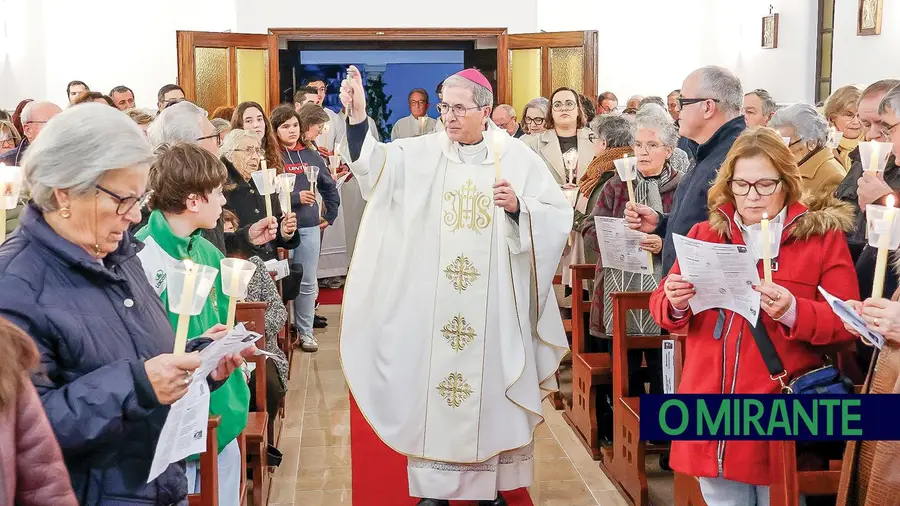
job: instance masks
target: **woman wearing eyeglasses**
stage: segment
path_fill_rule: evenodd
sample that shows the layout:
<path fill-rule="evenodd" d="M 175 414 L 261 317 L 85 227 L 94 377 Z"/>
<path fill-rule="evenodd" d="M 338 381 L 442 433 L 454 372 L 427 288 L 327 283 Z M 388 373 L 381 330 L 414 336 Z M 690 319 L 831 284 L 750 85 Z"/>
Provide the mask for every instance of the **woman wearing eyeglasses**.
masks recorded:
<path fill-rule="evenodd" d="M 862 139 L 862 125 L 859 119 L 857 105 L 861 96 L 861 92 L 859 88 L 853 85 L 848 85 L 840 88 L 829 96 L 824 105 L 824 114 L 828 121 L 842 136 L 839 145 L 834 151 L 835 156 L 845 169 L 849 172 L 851 165 L 850 153 L 854 150 Z"/>
<path fill-rule="evenodd" d="M 826 147 L 828 132 L 828 123 L 812 106 L 805 104 L 795 104 L 778 111 L 769 123 L 769 127 L 773 128 L 783 137 L 788 138 L 788 147 L 798 165 L 802 179 L 803 190 L 819 195 L 831 194 L 846 175 L 846 169 L 835 159 L 834 152 Z"/>
<path fill-rule="evenodd" d="M 521 139 L 542 158 L 558 184 L 566 191 L 574 208 L 581 213 L 587 213 L 587 199 L 579 196 L 577 183 L 588 167 L 594 156 L 592 135 L 586 124 L 578 93 L 569 88 L 561 87 L 550 96 L 551 111 L 546 120 L 546 130 L 539 134 L 531 134 Z M 570 265 L 585 262 L 583 240 L 580 233 L 574 233 L 564 253 L 561 266 L 563 283 L 570 287 L 571 283 Z M 574 156 L 564 155 L 570 151 Z M 569 157 L 569 166 L 564 159 Z"/>
<path fill-rule="evenodd" d="M 545 125 L 547 114 L 549 111 L 549 101 L 541 96 L 528 102 L 525 107 L 523 113 L 523 117 L 521 126 L 526 134 L 540 134 L 546 130 Z"/>
<path fill-rule="evenodd" d="M 760 322 L 784 365 L 785 384 L 805 373 L 824 365 L 824 353 L 848 346 L 854 339 L 817 290 L 821 287 L 841 300 L 856 300 L 859 291 L 844 232 L 853 224 L 851 207 L 832 198 L 801 203 L 802 179 L 793 156 L 779 135 L 766 127 L 743 132 L 733 145 L 708 194 L 709 220 L 693 226 L 688 237 L 708 242 L 746 245 L 755 259 L 761 257 L 752 239 L 764 215 L 783 226 L 778 255 L 773 260 L 772 283 L 763 282 L 754 289 L 760 293 Z M 768 371 L 747 320 L 731 311 L 712 309 L 694 314 L 689 304 L 695 293 L 695 287 L 681 276 L 678 261 L 650 298 L 650 311 L 663 330 L 687 332 L 685 360 L 678 394 L 781 394 L 782 386 Z M 768 443 L 761 441 L 673 441 L 669 465 L 677 472 L 700 478 L 701 490 L 707 505 L 743 505 L 768 504 L 770 473 Z M 759 277 L 764 278 L 763 268 L 759 266 Z"/>
<path fill-rule="evenodd" d="M 284 169 L 284 164 L 282 160 L 280 146 L 270 120 L 265 116 L 263 108 L 256 102 L 242 102 L 235 110 L 231 120 L 232 129 L 241 129 L 254 132 L 260 139 L 260 144 L 268 169 L 276 168 L 280 171 Z"/>
<path fill-rule="evenodd" d="M 33 198 L 23 210 L 20 228 L 0 248 L 0 315 L 30 335 L 40 354 L 40 370 L 31 377 L 59 445 L 79 504 L 186 504 L 185 462 L 170 463 L 159 476 L 147 482 L 156 446 L 171 404 L 186 394 L 194 370 L 202 364 L 196 354 L 173 355 L 175 336 L 166 311 L 155 290 L 160 280 L 149 283 L 138 253 L 141 247 L 127 230 L 142 219 L 140 209 L 147 199 L 148 174 L 155 157 L 140 128 L 126 115 L 106 105 L 88 103 L 68 109 L 49 121 L 23 158 L 22 166 Z M 210 377 L 212 390 L 220 386 L 242 359 L 229 355 Z M 199 338 L 189 341 L 189 352 L 211 341 Z M 196 337 L 206 328 L 188 336 Z"/>
<path fill-rule="evenodd" d="M 578 94 L 569 88 L 559 88 L 550 96 L 551 112 L 547 117 L 545 123 L 546 130 L 541 133 L 534 133 L 521 139 L 541 156 L 560 186 L 577 184 L 578 175 L 584 172 L 594 155 L 593 146 L 581 106 Z M 577 150 L 577 158 L 574 171 L 568 172 L 562 155 L 572 149 Z"/>
<path fill-rule="evenodd" d="M 259 256 L 265 261 L 277 258 L 277 248 L 295 249 L 300 243 L 300 237 L 297 233 L 297 216 L 290 209 L 282 210 L 276 192 L 265 197 L 256 186 L 251 174 L 259 169 L 260 160 L 263 155 L 259 139 L 255 133 L 236 128 L 227 134 L 219 151 L 221 159 L 229 173 L 225 194 L 226 201 L 225 208 L 235 213 L 240 223 L 254 223 L 266 217 L 265 198 L 270 199 L 273 214 L 278 221 L 278 232 L 275 240 L 259 246 L 246 246 L 251 249 L 240 251 L 245 257 Z"/>

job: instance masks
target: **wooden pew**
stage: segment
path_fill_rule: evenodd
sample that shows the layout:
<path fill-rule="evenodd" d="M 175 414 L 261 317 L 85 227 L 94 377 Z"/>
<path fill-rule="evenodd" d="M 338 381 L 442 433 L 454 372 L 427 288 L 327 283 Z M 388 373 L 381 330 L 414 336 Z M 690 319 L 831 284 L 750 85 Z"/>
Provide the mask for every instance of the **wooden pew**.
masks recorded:
<path fill-rule="evenodd" d="M 572 402 L 565 407 L 564 418 L 584 445 L 595 461 L 601 458 L 601 448 L 599 440 L 597 421 L 597 408 L 598 386 L 612 384 L 612 368 L 610 353 L 587 353 L 584 332 L 586 315 L 589 319 L 591 304 L 590 297 L 587 301 L 573 293 L 572 300 L 571 338 L 572 372 Z M 591 264 L 571 265 L 573 286 L 582 286 L 584 279 L 594 279 L 596 266 Z"/>
<path fill-rule="evenodd" d="M 221 416 L 209 416 L 206 439 L 206 451 L 200 455 L 200 487 L 201 492 L 198 494 L 189 494 L 188 499 L 189 506 L 218 506 L 218 465 L 217 461 L 218 455 L 218 450 L 217 429 L 221 420 Z"/>
<path fill-rule="evenodd" d="M 611 295 L 613 306 L 613 413 L 614 423 L 613 446 L 610 458 L 604 455 L 600 466 L 617 487 L 634 506 L 647 506 L 649 502 L 645 465 L 645 455 L 650 454 L 659 454 L 668 450 L 668 445 L 650 445 L 640 439 L 640 407 L 639 396 L 641 392 L 629 392 L 628 385 L 629 373 L 627 356 L 628 350 L 645 349 L 660 349 L 664 340 L 676 338 L 667 335 L 645 336 L 627 335 L 626 319 L 628 310 L 648 309 L 650 292 L 616 292 Z M 680 378 L 681 363 L 675 361 L 676 378 Z M 678 357 L 682 343 L 676 339 L 676 356 Z"/>
<path fill-rule="evenodd" d="M 829 460 L 827 469 L 815 470 L 802 470 L 798 468 L 798 461 L 795 441 L 771 441 L 769 454 L 772 483 L 770 487 L 770 506 L 799 506 L 799 496 L 837 496 L 840 481 L 842 464 L 842 460 Z M 863 385 L 855 385 L 855 393 L 861 393 Z"/>
<path fill-rule="evenodd" d="M 269 435 L 272 430 L 268 421 L 266 390 L 266 359 L 262 356 L 255 356 L 250 360 L 256 364 L 255 373 L 255 405 L 249 414 L 246 428 L 243 432 L 245 448 L 244 460 L 248 463 L 253 487 L 253 505 L 258 506 L 263 506 L 267 504 L 270 475 L 267 460 L 267 450 L 270 439 Z M 237 304 L 235 321 L 244 322 L 247 329 L 258 333 L 265 334 L 265 311 L 267 303 L 246 302 Z M 241 494 L 243 498 L 246 492 L 244 488 Z"/>
<path fill-rule="evenodd" d="M 549 399 L 556 410 L 562 410 L 566 407 L 561 389 L 549 395 Z M 570 344 L 571 344 L 572 322 L 571 316 L 567 318 L 563 314 L 563 326 Z M 562 360 L 560 364 L 560 370 L 567 367 L 571 367 L 572 361 L 571 353 L 568 353 Z M 562 285 L 562 276 L 558 274 L 554 276 L 552 283 L 554 285 Z M 557 384 L 560 384 L 560 376 L 559 369 L 556 373 Z M 561 307 L 560 308 L 561 313 L 564 313 L 565 308 Z"/>

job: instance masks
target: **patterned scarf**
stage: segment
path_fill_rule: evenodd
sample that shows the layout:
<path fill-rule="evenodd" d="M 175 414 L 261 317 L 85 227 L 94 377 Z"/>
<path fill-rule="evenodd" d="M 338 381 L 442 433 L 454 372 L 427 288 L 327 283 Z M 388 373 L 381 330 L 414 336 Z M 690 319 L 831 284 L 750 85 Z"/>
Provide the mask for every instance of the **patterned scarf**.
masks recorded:
<path fill-rule="evenodd" d="M 588 166 L 584 173 L 581 177 L 579 183 L 581 193 L 588 199 L 600 180 L 602 175 L 609 171 L 615 171 L 614 160 L 621 158 L 625 155 L 633 156 L 633 149 L 629 146 L 616 148 L 609 148 L 600 155 L 595 157 Z"/>
<path fill-rule="evenodd" d="M 655 211 L 662 213 L 663 211 L 660 188 L 665 188 L 668 184 L 678 173 L 667 160 L 659 176 L 644 178 L 638 170 L 634 189 L 636 201 L 644 203 Z"/>

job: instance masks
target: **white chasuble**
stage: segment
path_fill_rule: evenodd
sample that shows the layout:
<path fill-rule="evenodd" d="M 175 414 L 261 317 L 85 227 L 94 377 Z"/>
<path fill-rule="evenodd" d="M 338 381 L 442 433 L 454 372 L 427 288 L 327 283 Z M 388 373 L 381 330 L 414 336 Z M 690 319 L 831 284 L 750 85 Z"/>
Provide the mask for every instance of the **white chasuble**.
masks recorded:
<path fill-rule="evenodd" d="M 489 141 L 477 158 L 460 156 L 461 149 L 442 132 L 383 145 L 367 136 L 359 158 L 349 164 L 367 201 L 347 279 L 341 321 L 340 355 L 347 383 L 364 417 L 385 444 L 409 458 L 410 494 L 418 497 L 471 500 L 493 499 L 498 491 L 530 485 L 534 431 L 543 420 L 541 401 L 556 388 L 555 372 L 568 347 L 552 288 L 553 275 L 572 225 L 573 211 L 540 158 L 518 140 L 509 138 L 499 153 L 503 179 L 508 180 L 519 198 L 520 210 L 517 221 L 493 204 L 494 153 Z M 351 159 L 345 147 L 343 159 Z"/>

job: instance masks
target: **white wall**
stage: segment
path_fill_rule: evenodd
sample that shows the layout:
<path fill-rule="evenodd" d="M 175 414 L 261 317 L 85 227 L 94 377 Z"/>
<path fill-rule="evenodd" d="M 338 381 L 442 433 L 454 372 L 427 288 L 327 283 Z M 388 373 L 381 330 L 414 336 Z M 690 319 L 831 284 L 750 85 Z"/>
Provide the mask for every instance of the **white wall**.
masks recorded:
<path fill-rule="evenodd" d="M 886 78 L 900 78 L 900 61 L 897 57 L 897 51 L 900 46 L 900 2 L 889 0 L 884 2 L 881 34 L 876 36 L 857 36 L 858 0 L 836 0 L 835 13 L 835 49 L 833 59 L 832 79 L 833 89 L 850 84 L 868 85 L 875 81 Z"/>
<path fill-rule="evenodd" d="M 779 102 L 810 101 L 814 98 L 815 39 L 817 16 L 817 0 L 747 0 L 733 1 L 711 0 L 568 0 L 565 8 L 559 8 L 560 0 L 538 0 L 538 24 L 540 30 L 549 31 L 599 29 L 599 89 L 614 91 L 623 103 L 632 94 L 664 96 L 681 85 L 686 74 L 703 65 L 716 64 L 728 67 L 736 73 L 747 90 L 760 87 L 768 89 Z M 780 15 L 779 49 L 767 50 L 760 49 L 761 17 L 767 15 L 770 3 Z"/>
<path fill-rule="evenodd" d="M 328 26 L 389 28 L 394 27 L 507 27 L 513 32 L 531 32 L 537 29 L 537 0 L 454 0 L 452 9 L 433 9 L 429 3 L 418 0 L 391 0 L 375 6 L 367 0 L 343 0 L 339 14 L 321 1 L 311 8 L 295 0 L 93 0 L 89 5 L 68 0 L 0 0 L 0 108 L 12 109 L 23 97 L 53 101 L 61 105 L 66 104 L 65 85 L 73 79 L 84 80 L 93 89 L 106 93 L 116 85 L 124 84 L 135 90 L 137 106 L 155 108 L 157 90 L 164 84 L 175 82 L 177 75 L 176 30 L 222 31 L 266 33 L 269 28 L 290 27 L 302 28 Z"/>
<path fill-rule="evenodd" d="M 106 93 L 114 86 L 124 84 L 135 90 L 137 106 L 155 108 L 157 91 L 163 84 L 175 82 L 177 76 L 176 29 L 219 31 L 235 29 L 235 0 L 158 0 L 150 1 L 93 0 L 90 5 L 64 0 L 3 0 L 1 7 L 9 37 L 0 48 L 0 56 L 5 62 L 0 70 L 0 107 L 12 108 L 23 98 L 52 101 L 62 105 L 67 103 L 65 89 L 68 82 L 75 79 L 83 80 L 94 90 Z"/>
<path fill-rule="evenodd" d="M 433 2 L 429 0 L 387 0 L 379 3 L 368 0 L 341 0 L 337 9 L 326 8 L 330 4 L 318 1 L 310 8 L 295 0 L 237 0 L 237 31 L 251 33 L 265 33 L 270 28 L 305 28 L 326 26 L 355 28 L 454 27 L 508 27 L 511 33 L 534 32 L 537 26 L 537 0 L 458 0 Z"/>

